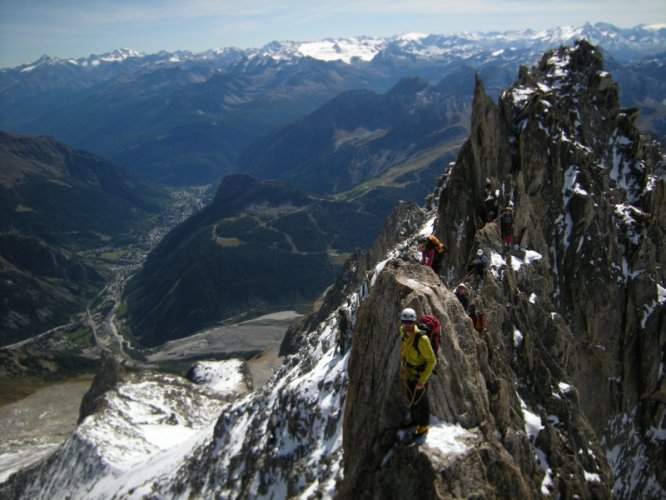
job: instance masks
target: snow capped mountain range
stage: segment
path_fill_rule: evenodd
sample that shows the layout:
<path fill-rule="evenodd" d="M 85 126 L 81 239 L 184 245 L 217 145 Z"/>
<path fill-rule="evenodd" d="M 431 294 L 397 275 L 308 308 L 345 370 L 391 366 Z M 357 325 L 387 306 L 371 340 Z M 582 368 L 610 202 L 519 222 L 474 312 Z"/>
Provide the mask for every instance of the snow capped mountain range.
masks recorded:
<path fill-rule="evenodd" d="M 497 33 L 463 33 L 447 35 L 405 34 L 386 38 L 356 37 L 301 42 L 280 40 L 257 49 L 220 48 L 199 53 L 182 51 L 148 54 L 126 49 L 79 59 L 61 59 L 45 56 L 30 64 L 0 70 L 0 128 L 14 133 L 51 136 L 63 142 L 94 153 L 125 166 L 144 179 L 174 185 L 214 183 L 233 169 L 246 170 L 240 159 L 245 151 L 257 149 L 251 144 L 280 127 L 313 112 L 345 91 L 364 89 L 383 94 L 404 79 L 417 77 L 439 87 L 443 100 L 455 95 L 469 96 L 475 73 L 480 75 L 489 94 L 495 97 L 514 80 L 519 67 L 533 65 L 545 51 L 584 38 L 602 49 L 621 86 L 625 106 L 645 108 L 646 125 L 653 134 L 662 135 L 661 110 L 653 105 L 663 96 L 660 62 L 666 52 L 666 28 L 659 26 L 640 26 L 628 30 L 602 24 L 581 26 L 561 28 L 538 32 L 531 30 Z M 118 128 L 115 123 L 128 124 Z"/>
<path fill-rule="evenodd" d="M 587 24 L 580 27 L 561 27 L 540 31 L 530 30 L 499 32 L 469 32 L 445 35 L 409 33 L 383 38 L 361 36 L 349 38 L 328 38 L 323 40 L 302 42 L 290 41 L 273 42 L 261 48 L 244 50 L 233 48 L 212 49 L 198 54 L 189 51 L 165 52 L 149 54 L 125 48 L 108 53 L 76 59 L 63 59 L 45 56 L 32 63 L 19 66 L 20 71 L 30 71 L 43 64 L 68 64 L 91 68 L 107 64 L 131 61 L 170 63 L 224 59 L 234 62 L 241 58 L 258 59 L 269 58 L 278 62 L 292 61 L 307 57 L 323 61 L 338 61 L 348 64 L 356 62 L 369 62 L 385 52 L 403 57 L 428 59 L 450 57 L 468 58 L 486 50 L 495 56 L 508 55 L 504 47 L 509 46 L 511 51 L 529 48 L 537 52 L 541 52 L 559 44 L 570 44 L 583 37 L 594 44 L 600 45 L 613 54 L 620 60 L 639 58 L 644 55 L 666 50 L 666 25 L 642 25 L 629 29 L 621 29 L 605 23 Z"/>

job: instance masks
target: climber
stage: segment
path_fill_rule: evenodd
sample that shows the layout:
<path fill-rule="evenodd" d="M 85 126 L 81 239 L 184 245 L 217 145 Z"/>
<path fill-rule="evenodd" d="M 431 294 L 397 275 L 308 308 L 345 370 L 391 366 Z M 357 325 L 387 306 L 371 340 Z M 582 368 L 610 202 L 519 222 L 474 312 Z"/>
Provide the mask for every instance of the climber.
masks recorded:
<path fill-rule="evenodd" d="M 486 177 L 485 190 L 485 196 L 484 203 L 486 211 L 487 222 L 491 222 L 496 219 L 498 214 L 499 202 L 498 203 L 499 190 L 493 189 L 491 179 Z"/>
<path fill-rule="evenodd" d="M 348 345 L 348 341 L 351 336 L 351 331 L 348 314 L 349 314 L 346 307 L 342 307 L 338 309 L 338 323 L 337 344 L 339 351 L 339 353 L 343 354 L 347 351 Z"/>
<path fill-rule="evenodd" d="M 507 206 L 504 212 L 500 218 L 500 223 L 501 235 L 503 243 L 506 247 L 510 248 L 512 244 L 513 240 L 513 230 L 514 224 L 513 213 L 513 209 L 511 206 Z"/>
<path fill-rule="evenodd" d="M 426 238 L 419 239 L 418 244 L 419 251 L 421 252 L 421 262 L 422 264 L 432 268 L 435 273 L 439 275 L 442 263 L 442 259 L 445 248 L 444 244 L 439 241 L 434 235 L 431 235 Z"/>
<path fill-rule="evenodd" d="M 469 298 L 467 294 L 467 287 L 464 283 L 460 283 L 456 289 L 455 294 L 458 299 L 462 305 L 465 311 L 467 312 L 469 303 Z"/>
<path fill-rule="evenodd" d="M 400 350 L 401 360 L 401 377 L 407 388 L 407 395 L 409 399 L 410 416 L 402 422 L 402 428 L 416 426 L 412 437 L 415 439 L 424 438 L 427 434 L 429 427 L 430 411 L 427 393 L 427 382 L 437 363 L 437 360 L 428 337 L 420 331 L 416 324 L 417 314 L 413 308 L 405 308 L 400 315 L 401 326 L 399 330 L 402 342 Z"/>
<path fill-rule="evenodd" d="M 469 307 L 469 315 L 472 320 L 473 324 L 475 330 L 479 332 L 487 333 L 487 315 L 478 308 L 476 304 L 472 303 Z"/>
<path fill-rule="evenodd" d="M 487 256 L 484 254 L 483 250 L 479 248 L 476 253 L 476 255 L 471 263 L 468 268 L 476 277 L 476 289 L 480 284 L 481 280 L 485 278 L 486 269 L 487 269 L 489 261 Z"/>

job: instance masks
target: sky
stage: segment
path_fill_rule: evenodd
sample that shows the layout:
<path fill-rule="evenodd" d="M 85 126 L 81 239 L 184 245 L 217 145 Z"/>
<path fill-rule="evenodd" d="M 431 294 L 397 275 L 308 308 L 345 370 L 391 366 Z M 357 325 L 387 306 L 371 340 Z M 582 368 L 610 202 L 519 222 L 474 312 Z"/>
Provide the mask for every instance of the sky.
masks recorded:
<path fill-rule="evenodd" d="M 580 26 L 587 22 L 606 22 L 621 28 L 630 28 L 642 24 L 666 24 L 666 0 L 339 0 L 0 0 L 0 69 L 33 62 L 43 55 L 62 58 L 80 58 L 126 48 L 148 53 L 181 50 L 196 52 L 226 47 L 259 48 L 273 41 L 314 41 L 322 39 L 365 35 L 383 37 L 409 33 L 444 34 L 467 32 L 510 31 L 531 28 L 537 30 L 566 26 Z"/>

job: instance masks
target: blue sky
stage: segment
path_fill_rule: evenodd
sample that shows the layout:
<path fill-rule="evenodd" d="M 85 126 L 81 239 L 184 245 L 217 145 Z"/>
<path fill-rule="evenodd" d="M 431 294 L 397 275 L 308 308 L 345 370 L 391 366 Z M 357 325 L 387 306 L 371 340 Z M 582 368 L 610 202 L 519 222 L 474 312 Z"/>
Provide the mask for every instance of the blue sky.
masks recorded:
<path fill-rule="evenodd" d="M 345 0 L 36 0 L 0 0 L 0 68 L 32 62 L 44 54 L 62 58 L 76 58 L 126 48 L 152 53 L 161 50 L 189 50 L 195 52 L 224 47 L 257 48 L 275 40 L 310 41 L 326 38 L 363 35 L 388 36 L 410 32 L 446 34 L 467 31 L 505 31 L 529 28 L 540 30 L 560 26 L 579 26 L 587 22 L 608 22 L 624 29 L 641 24 L 666 24 L 666 0 Z"/>

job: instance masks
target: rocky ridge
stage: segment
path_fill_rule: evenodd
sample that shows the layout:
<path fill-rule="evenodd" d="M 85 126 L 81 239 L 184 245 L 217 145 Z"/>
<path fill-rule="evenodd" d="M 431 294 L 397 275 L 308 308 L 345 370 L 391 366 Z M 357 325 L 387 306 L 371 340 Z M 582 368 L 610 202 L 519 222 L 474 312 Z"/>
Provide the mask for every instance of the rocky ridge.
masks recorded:
<path fill-rule="evenodd" d="M 470 139 L 462 149 L 440 200 L 437 234 L 450 243 L 446 275 L 453 282 L 477 247 L 494 251 L 494 281 L 481 290 L 480 298 L 490 316 L 491 328 L 509 345 L 515 327 L 523 333 L 522 345 L 541 342 L 548 350 L 539 358 L 520 350 L 514 369 L 520 384 L 548 393 L 557 385 L 560 368 L 575 388 L 583 411 L 608 453 L 615 475 L 614 491 L 622 495 L 638 492 L 664 494 L 663 456 L 658 453 L 664 443 L 664 365 L 666 333 L 664 326 L 664 292 L 666 256 L 663 251 L 666 208 L 663 153 L 654 141 L 641 135 L 634 125 L 636 110 L 620 108 L 618 86 L 604 69 L 600 51 L 584 41 L 574 47 L 548 52 L 536 67 L 521 69 L 519 80 L 505 92 L 496 106 L 484 93 L 482 83 L 477 84 Z M 515 207 L 515 236 L 521 250 L 510 256 L 500 255 L 498 226 L 488 222 L 483 200 L 486 179 L 499 191 L 501 204 Z M 514 270 L 528 249 L 539 253 L 539 275 L 524 281 Z M 536 370 L 535 361 L 549 359 L 561 366 L 556 372 Z"/>
<path fill-rule="evenodd" d="M 146 476 L 170 470 L 172 464 L 166 457 L 175 451 L 186 454 L 189 449 L 211 434 L 213 425 L 225 402 L 236 397 L 214 391 L 209 387 L 191 382 L 181 377 L 171 376 L 148 371 L 130 372 L 119 366 L 107 352 L 103 357 L 103 366 L 81 404 L 79 426 L 49 457 L 11 476 L 8 481 L 0 485 L 0 497 L 9 499 L 30 498 L 103 498 L 121 491 L 125 496 L 139 498 L 147 493 L 142 488 Z"/>

